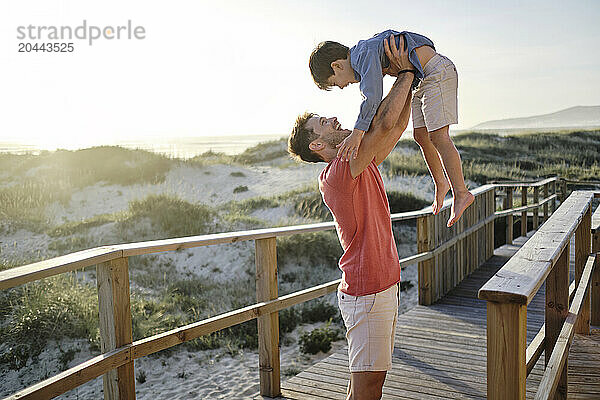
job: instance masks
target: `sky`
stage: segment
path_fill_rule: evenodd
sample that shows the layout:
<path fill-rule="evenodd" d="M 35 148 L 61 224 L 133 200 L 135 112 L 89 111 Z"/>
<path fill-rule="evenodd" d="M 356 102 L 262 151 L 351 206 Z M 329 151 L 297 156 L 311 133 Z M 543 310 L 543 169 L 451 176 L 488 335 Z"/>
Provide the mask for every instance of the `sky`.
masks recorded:
<path fill-rule="evenodd" d="M 453 60 L 459 73 L 459 123 L 454 129 L 467 129 L 483 121 L 543 114 L 578 105 L 600 105 L 600 0 L 564 1 L 466 0 L 446 1 L 317 1 L 313 0 L 247 1 L 163 1 L 1 0 L 0 13 L 0 141 L 12 140 L 65 148 L 131 139 L 160 140 L 164 138 L 231 135 L 287 135 L 297 115 L 307 110 L 326 116 L 337 116 L 344 127 L 352 129 L 362 101 L 357 83 L 343 90 L 320 91 L 313 83 L 308 68 L 308 55 L 321 40 L 334 40 L 350 46 L 385 29 L 406 30 L 424 34 L 434 41 L 437 51 Z M 18 26 L 81 26 L 83 21 L 98 27 L 125 25 L 129 22 L 144 29 L 144 39 L 95 40 L 90 46 L 87 40 L 53 40 L 58 43 L 74 42 L 73 53 L 18 52 L 19 45 L 42 41 L 18 38 Z M 384 92 L 390 88 L 394 78 L 385 77 Z"/>

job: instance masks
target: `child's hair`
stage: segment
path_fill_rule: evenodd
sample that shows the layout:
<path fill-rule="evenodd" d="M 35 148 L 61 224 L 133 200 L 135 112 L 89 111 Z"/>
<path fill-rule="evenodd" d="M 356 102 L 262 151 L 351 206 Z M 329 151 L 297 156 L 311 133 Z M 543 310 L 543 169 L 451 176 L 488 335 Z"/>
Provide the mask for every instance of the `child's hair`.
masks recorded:
<path fill-rule="evenodd" d="M 328 78 L 335 74 L 330 64 L 334 61 L 347 58 L 349 53 L 349 48 L 337 42 L 329 41 L 325 41 L 318 44 L 311 54 L 309 61 L 309 67 L 314 81 L 319 88 L 323 90 L 330 90 L 331 85 L 327 83 Z"/>

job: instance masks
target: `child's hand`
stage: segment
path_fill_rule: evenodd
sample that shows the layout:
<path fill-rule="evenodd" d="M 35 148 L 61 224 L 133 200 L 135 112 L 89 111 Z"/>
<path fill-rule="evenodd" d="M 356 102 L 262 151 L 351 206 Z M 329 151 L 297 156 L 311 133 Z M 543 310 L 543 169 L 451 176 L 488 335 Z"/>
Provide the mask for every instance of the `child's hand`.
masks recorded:
<path fill-rule="evenodd" d="M 414 67 L 408 58 L 408 51 L 406 51 L 404 44 L 404 39 L 403 35 L 400 35 L 399 40 L 399 48 L 396 48 L 394 37 L 393 35 L 384 40 L 384 49 L 387 56 L 390 61 L 390 66 L 383 71 L 390 75 L 397 76 L 400 71 L 407 70 L 414 70 Z"/>
<path fill-rule="evenodd" d="M 365 131 L 354 129 L 352 133 L 337 146 L 339 149 L 337 155 L 349 162 L 351 156 L 356 159 L 358 152 L 359 147 L 363 137 Z"/>

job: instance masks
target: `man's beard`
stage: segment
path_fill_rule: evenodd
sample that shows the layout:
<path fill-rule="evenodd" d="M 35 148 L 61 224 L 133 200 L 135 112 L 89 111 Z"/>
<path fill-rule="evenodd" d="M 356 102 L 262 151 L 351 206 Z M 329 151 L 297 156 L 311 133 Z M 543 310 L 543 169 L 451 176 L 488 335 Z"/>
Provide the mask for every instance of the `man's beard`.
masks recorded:
<path fill-rule="evenodd" d="M 324 141 L 326 143 L 330 146 L 334 148 L 339 144 L 352 133 L 348 130 L 339 130 L 325 138 Z"/>

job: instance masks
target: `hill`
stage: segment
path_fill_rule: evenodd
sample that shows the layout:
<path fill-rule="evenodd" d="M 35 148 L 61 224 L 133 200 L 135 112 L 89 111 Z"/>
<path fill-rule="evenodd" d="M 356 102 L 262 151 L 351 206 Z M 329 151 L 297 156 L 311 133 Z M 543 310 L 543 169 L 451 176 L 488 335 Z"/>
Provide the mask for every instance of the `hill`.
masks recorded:
<path fill-rule="evenodd" d="M 481 123 L 471 129 L 503 129 L 526 128 L 553 128 L 576 127 L 595 127 L 600 126 L 600 106 L 576 106 L 552 113 L 534 116 L 489 121 Z"/>

